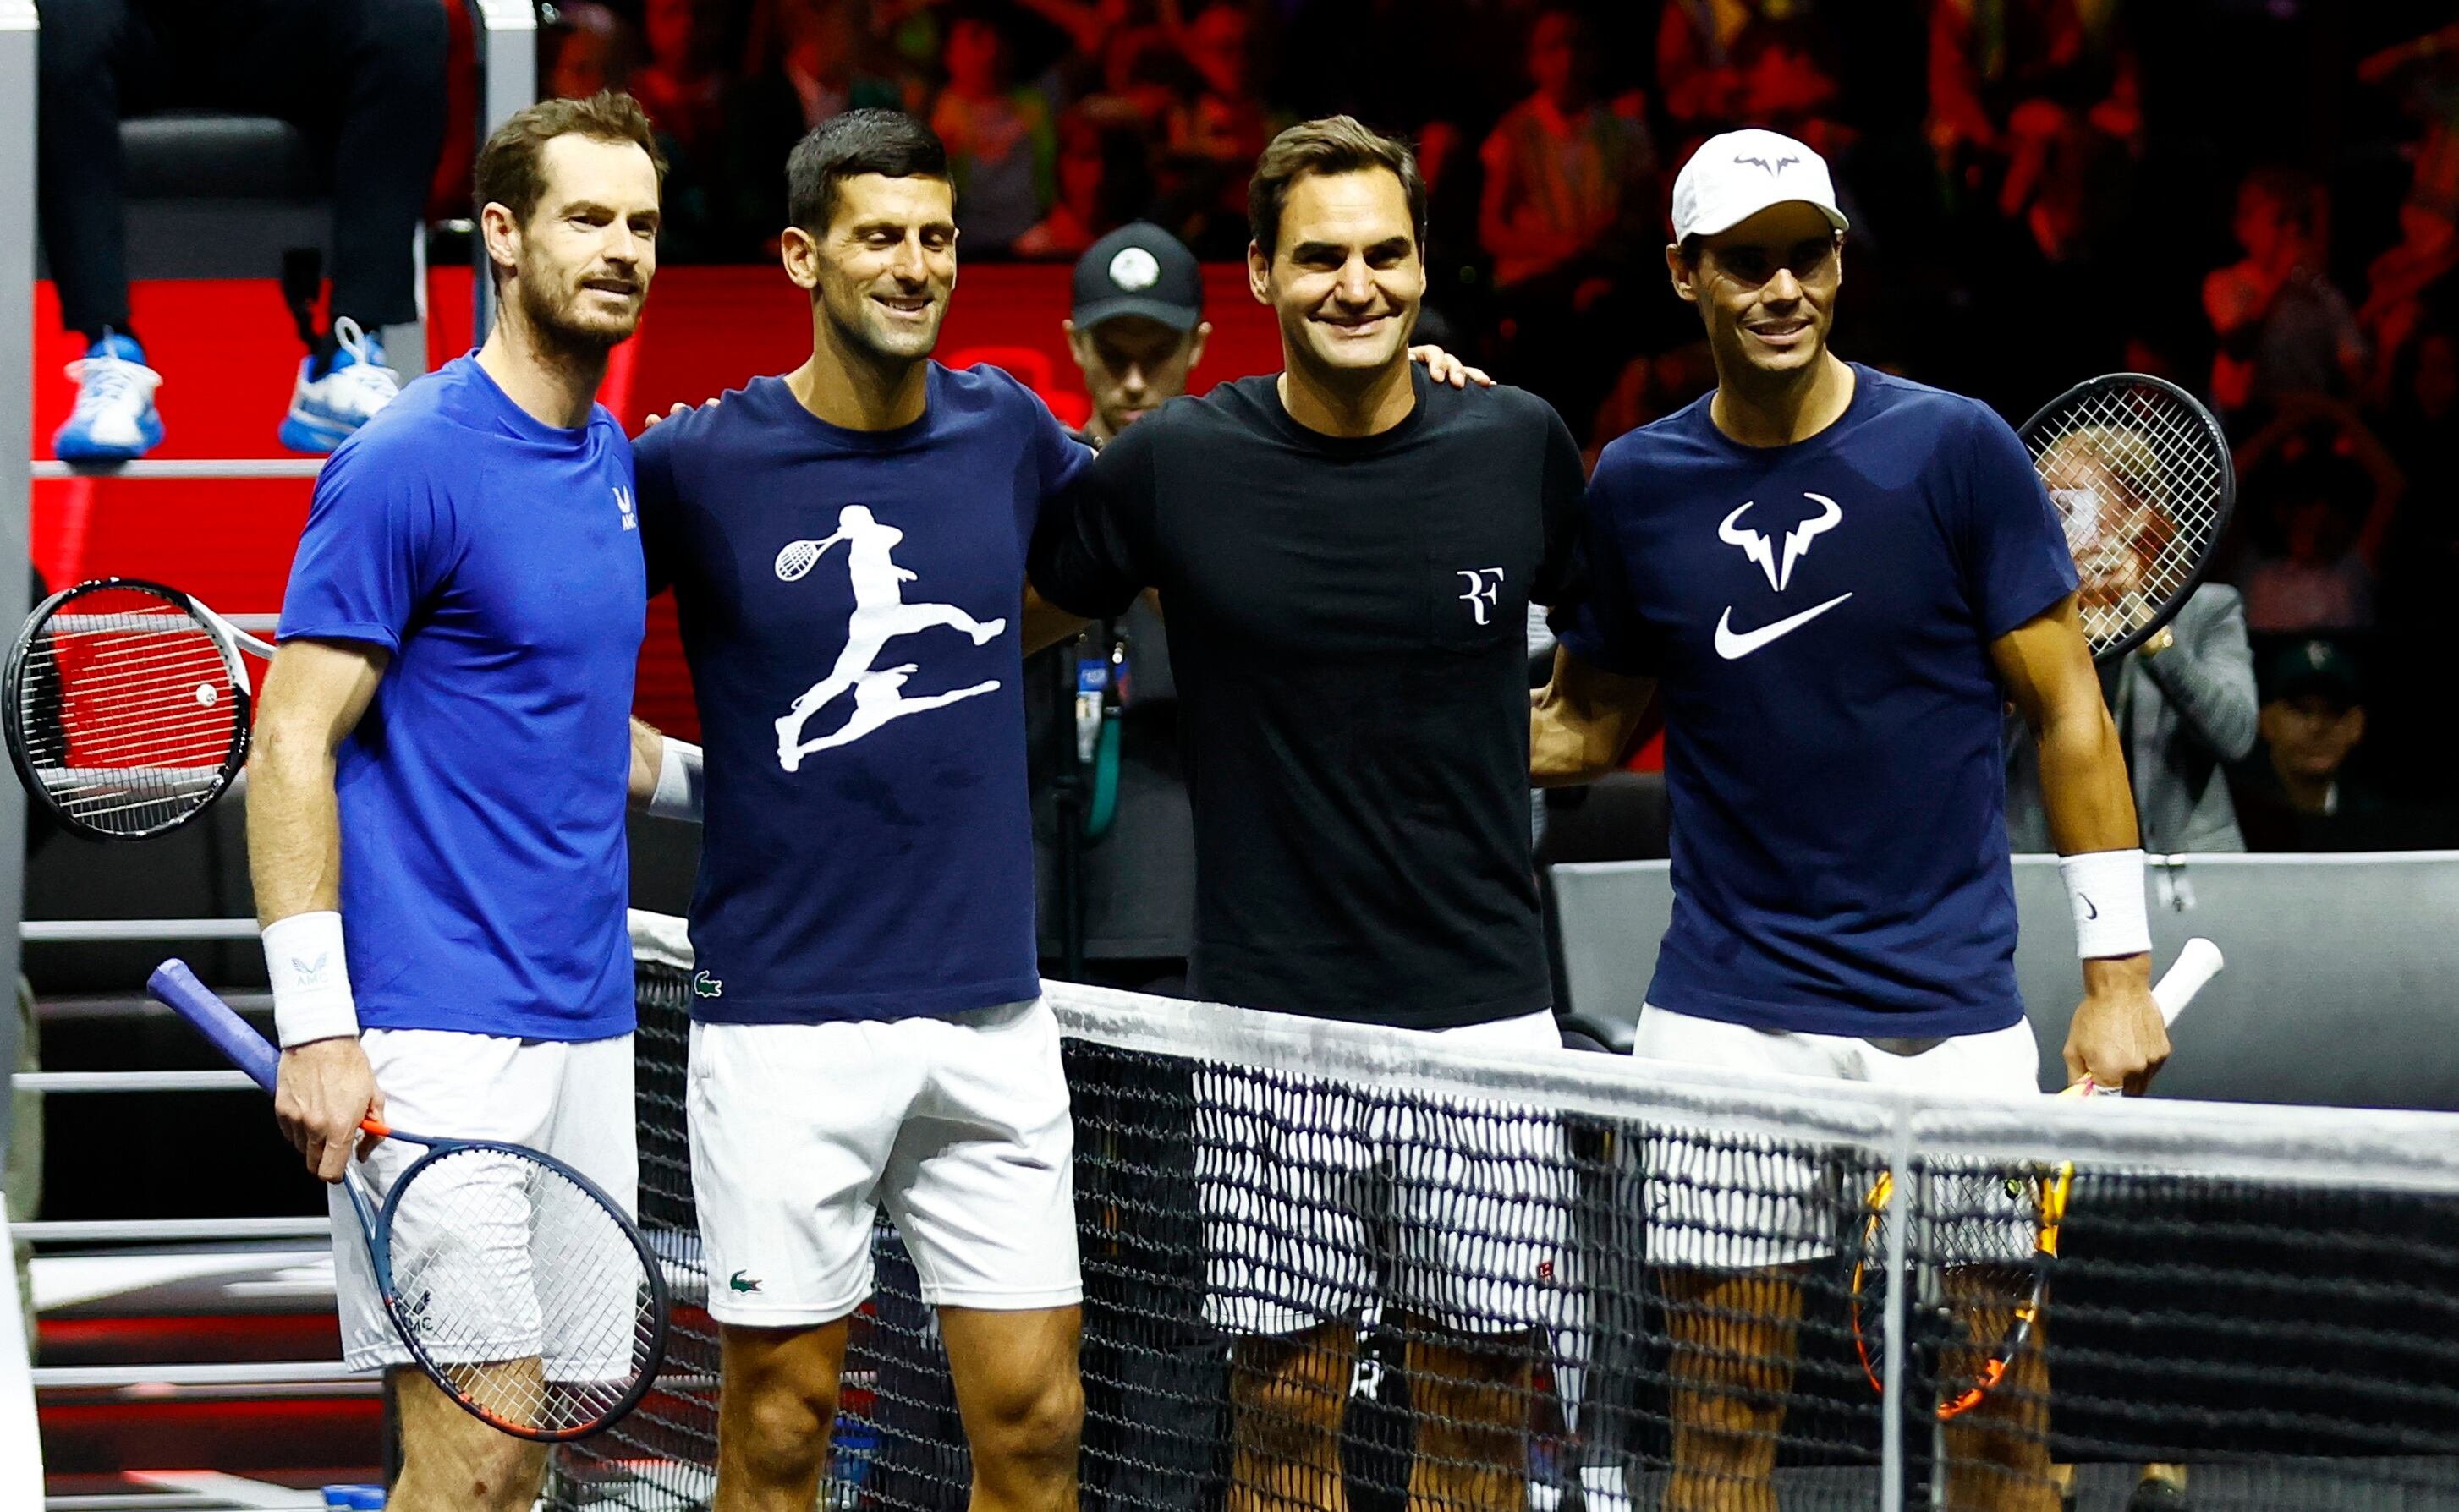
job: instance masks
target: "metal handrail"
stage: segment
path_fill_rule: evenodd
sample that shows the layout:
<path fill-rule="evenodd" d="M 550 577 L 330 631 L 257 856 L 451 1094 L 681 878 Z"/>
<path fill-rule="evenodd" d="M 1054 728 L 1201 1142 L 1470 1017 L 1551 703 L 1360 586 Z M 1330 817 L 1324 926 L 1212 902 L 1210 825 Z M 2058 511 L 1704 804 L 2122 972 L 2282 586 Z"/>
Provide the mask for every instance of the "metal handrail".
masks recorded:
<path fill-rule="evenodd" d="M 76 1220 L 30 1221 L 11 1225 L 11 1237 L 34 1244 L 94 1244 L 325 1239 L 330 1235 L 329 1218 L 316 1217 L 250 1217 L 197 1219 Z"/>
<path fill-rule="evenodd" d="M 234 1070 L 136 1070 L 132 1071 L 17 1072 L 11 1079 L 17 1089 L 51 1094 L 71 1094 L 257 1090 L 257 1084 L 245 1073 Z"/>
<path fill-rule="evenodd" d="M 94 464 L 37 459 L 32 462 L 32 476 L 39 481 L 88 477 L 139 480 L 227 480 L 312 479 L 320 472 L 327 458 L 317 456 L 218 459 L 166 459 Z"/>
<path fill-rule="evenodd" d="M 261 929 L 253 918 L 180 918 L 154 919 L 26 920 L 19 925 L 20 938 L 29 943 L 78 943 L 159 940 L 255 940 Z"/>
<path fill-rule="evenodd" d="M 48 1391 L 137 1387 L 182 1387 L 376 1384 L 379 1372 L 353 1373 L 339 1360 L 222 1363 L 198 1362 L 145 1365 L 35 1367 L 29 1372 L 35 1391 Z"/>

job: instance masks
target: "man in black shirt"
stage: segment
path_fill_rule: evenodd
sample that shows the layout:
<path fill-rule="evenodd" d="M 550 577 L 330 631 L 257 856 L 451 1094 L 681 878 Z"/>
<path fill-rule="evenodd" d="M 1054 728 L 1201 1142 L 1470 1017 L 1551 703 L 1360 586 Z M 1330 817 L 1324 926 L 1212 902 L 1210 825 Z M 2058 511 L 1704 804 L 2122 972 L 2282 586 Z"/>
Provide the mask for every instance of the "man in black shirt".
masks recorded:
<path fill-rule="evenodd" d="M 1287 1012 L 1446 1033 L 1507 1054 L 1558 1047 L 1527 830 L 1525 607 L 1551 599 L 1566 576 L 1585 480 L 1575 442 L 1548 406 L 1510 388 L 1453 392 L 1419 376 L 1405 350 L 1424 289 L 1422 183 L 1408 147 L 1335 116 L 1291 128 L 1267 147 L 1251 186 L 1250 287 L 1279 318 L 1286 370 L 1166 406 L 1116 439 L 1041 520 L 1029 563 L 1040 595 L 1073 614 L 1110 616 L 1153 586 L 1168 616 L 1199 859 L 1191 988 L 1201 997 Z M 1265 1088 L 1213 1085 L 1223 1138 L 1205 1148 L 1213 1319 L 1236 1334 L 1234 1469 L 1229 1512 L 1343 1507 L 1337 1434 L 1356 1345 L 1355 1314 L 1372 1299 L 1370 1221 L 1354 1201 L 1355 1177 L 1383 1154 L 1353 1129 L 1294 1128 Z M 1463 1188 L 1504 1190 L 1503 1166 L 1559 1167 L 1551 1129 L 1530 1128 L 1525 1148 L 1453 1159 L 1411 1143 L 1398 1149 L 1393 1217 L 1408 1233 L 1390 1301 L 1404 1314 L 1419 1434 L 1411 1502 L 1499 1509 L 1523 1505 L 1527 1387 L 1534 1333 L 1550 1322 L 1563 1235 L 1558 1198 L 1541 1191 L 1507 1206 L 1516 1232 L 1464 1234 L 1443 1220 Z"/>

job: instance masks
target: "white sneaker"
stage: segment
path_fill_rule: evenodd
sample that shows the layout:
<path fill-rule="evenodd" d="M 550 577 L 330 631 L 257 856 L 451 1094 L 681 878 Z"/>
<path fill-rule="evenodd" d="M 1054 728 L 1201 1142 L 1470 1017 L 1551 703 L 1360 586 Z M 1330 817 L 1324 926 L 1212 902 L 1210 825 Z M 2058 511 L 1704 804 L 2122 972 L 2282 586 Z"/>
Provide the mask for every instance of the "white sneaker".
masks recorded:
<path fill-rule="evenodd" d="M 136 460 L 163 440 L 163 428 L 152 397 L 162 381 L 160 373 L 144 365 L 142 348 L 128 336 L 107 331 L 81 359 L 67 364 L 66 375 L 80 388 L 72 414 L 53 434 L 53 454 L 61 460 L 106 462 Z"/>
<path fill-rule="evenodd" d="M 332 331 L 340 347 L 323 376 L 313 376 L 314 358 L 302 359 L 288 412 L 280 429 L 280 443 L 289 451 L 309 454 L 328 453 L 399 394 L 399 377 L 386 365 L 381 344 L 347 316 L 336 321 Z"/>

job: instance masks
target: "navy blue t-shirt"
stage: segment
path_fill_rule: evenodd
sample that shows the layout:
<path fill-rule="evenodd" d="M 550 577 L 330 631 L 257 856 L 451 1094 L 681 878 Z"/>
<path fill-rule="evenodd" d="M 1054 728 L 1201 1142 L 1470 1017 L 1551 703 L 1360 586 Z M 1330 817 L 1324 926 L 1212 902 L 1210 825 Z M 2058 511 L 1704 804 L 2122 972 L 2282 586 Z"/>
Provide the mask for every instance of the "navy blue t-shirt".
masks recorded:
<path fill-rule="evenodd" d="M 1573 653 L 1605 670 L 1658 677 L 1665 714 L 1675 906 L 1648 1001 L 1676 1012 L 1767 1029 L 1860 1036 L 1936 1037 L 1999 1030 L 2023 1017 L 2012 967 L 2017 924 L 2003 812 L 2002 690 L 1988 646 L 2074 591 L 2077 578 L 2060 524 L 2019 438 L 1986 406 L 1855 365 L 1856 391 L 1843 416 L 1810 440 L 1780 448 L 1745 448 L 1716 430 L 1707 398 L 1608 446 L 1589 486 L 1590 593 L 1563 640 Z"/>
<path fill-rule="evenodd" d="M 629 442 L 602 406 L 577 430 L 547 426 L 515 405 L 469 356 L 417 381 L 338 449 L 319 475 L 280 617 L 279 638 L 357 641 L 384 648 L 389 659 L 367 715 L 337 750 L 342 908 L 349 976 L 362 1025 L 581 1041 L 632 1031 L 634 979 L 626 930 L 628 724 L 646 606 Z"/>
<path fill-rule="evenodd" d="M 644 541 L 652 586 L 673 585 L 704 728 L 705 773 L 704 848 L 691 916 L 697 1018 L 720 1022 L 814 1022 L 948 1015 L 1038 996 L 1033 858 L 1026 772 L 1019 620 L 1026 548 L 1042 502 L 1091 458 L 1028 389 L 995 367 L 955 371 L 932 365 L 924 418 L 893 431 L 849 431 L 812 416 L 779 378 L 765 377 L 648 432 L 637 445 Z"/>

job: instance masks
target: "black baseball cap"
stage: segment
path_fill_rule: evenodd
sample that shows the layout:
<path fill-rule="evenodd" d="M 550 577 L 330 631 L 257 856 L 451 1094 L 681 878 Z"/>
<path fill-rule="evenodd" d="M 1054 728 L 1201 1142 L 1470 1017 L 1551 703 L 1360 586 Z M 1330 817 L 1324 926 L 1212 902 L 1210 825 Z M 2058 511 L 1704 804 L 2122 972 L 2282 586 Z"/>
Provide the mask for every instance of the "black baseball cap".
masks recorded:
<path fill-rule="evenodd" d="M 1198 261 L 1186 245 L 1161 226 L 1136 220 L 1098 240 L 1074 267 L 1071 319 L 1080 329 L 1088 329 L 1107 320 L 1125 315 L 1144 316 L 1181 332 L 1193 329 L 1201 321 L 1202 285 Z"/>
<path fill-rule="evenodd" d="M 2283 701 L 2310 694 L 2321 694 L 2342 708 L 2351 707 L 2361 701 L 2361 679 L 2353 657 L 2326 639 L 2301 639 L 2282 647 L 2274 657 L 2269 667 L 2269 698 Z"/>

